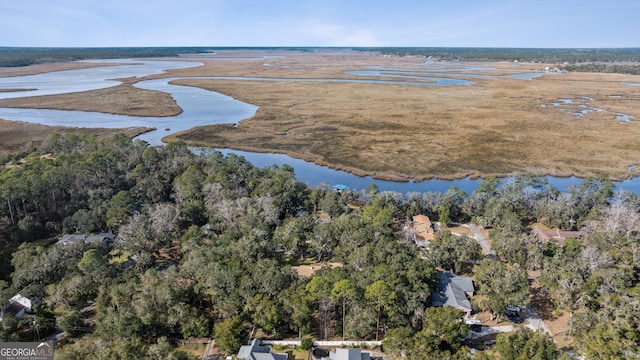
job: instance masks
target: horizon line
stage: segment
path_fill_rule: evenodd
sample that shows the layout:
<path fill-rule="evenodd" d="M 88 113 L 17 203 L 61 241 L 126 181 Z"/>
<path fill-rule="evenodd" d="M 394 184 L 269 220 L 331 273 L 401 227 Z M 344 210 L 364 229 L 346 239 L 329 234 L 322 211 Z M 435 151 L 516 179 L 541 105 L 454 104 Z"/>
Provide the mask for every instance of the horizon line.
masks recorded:
<path fill-rule="evenodd" d="M 405 46 L 401 45 L 395 46 L 345 46 L 311 45 L 307 46 L 301 45 L 293 45 L 289 46 L 285 45 L 263 46 L 242 46 L 244 45 L 234 46 L 204 45 L 165 45 L 115 46 L 26 46 L 0 45 L 0 49 L 9 49 L 13 48 L 24 49 L 96 49 L 122 48 L 137 49 L 162 48 L 202 48 L 225 49 L 395 49 L 393 48 L 402 49 L 511 49 L 534 50 L 613 50 L 617 49 L 624 50 L 640 50 L 640 46 L 604 47 L 516 47 L 494 46 Z"/>

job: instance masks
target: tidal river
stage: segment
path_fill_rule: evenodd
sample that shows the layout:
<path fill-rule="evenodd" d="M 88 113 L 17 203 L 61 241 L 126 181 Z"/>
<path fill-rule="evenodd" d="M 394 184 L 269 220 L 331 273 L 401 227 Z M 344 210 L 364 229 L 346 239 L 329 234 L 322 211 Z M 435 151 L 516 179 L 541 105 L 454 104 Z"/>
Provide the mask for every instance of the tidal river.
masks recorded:
<path fill-rule="evenodd" d="M 31 109 L 0 108 L 0 118 L 49 125 L 116 128 L 135 126 L 153 127 L 157 129 L 138 137 L 152 145 L 162 145 L 161 138 L 168 134 L 198 126 L 225 123 L 234 123 L 253 116 L 257 110 L 257 106 L 241 102 L 222 94 L 196 88 L 167 84 L 176 77 L 138 82 L 137 87 L 169 93 L 184 111 L 175 117 L 137 117 L 89 112 Z M 36 89 L 31 91 L 0 92 L 0 98 L 12 98 L 77 92 L 116 86 L 119 82 L 111 79 L 135 76 L 139 77 L 162 73 L 166 70 L 171 69 L 201 66 L 196 62 L 182 61 L 128 60 L 103 60 L 109 63 L 121 63 L 122 65 L 63 71 L 34 75 L 4 78 L 0 78 L 0 89 Z M 287 164 L 293 167 L 298 178 L 311 187 L 324 183 L 330 185 L 343 184 L 352 189 L 361 190 L 373 183 L 383 191 L 396 191 L 404 194 L 408 192 L 445 191 L 454 185 L 470 194 L 482 180 L 476 179 L 441 180 L 437 179 L 418 182 L 398 182 L 378 180 L 370 177 L 362 177 L 278 154 L 253 153 L 226 149 L 216 149 L 226 154 L 232 152 L 244 157 L 255 165 L 260 167 Z M 470 81 L 434 77 L 432 71 L 418 78 L 431 82 L 399 81 L 402 77 L 413 80 L 416 76 L 395 74 L 395 80 L 295 79 L 267 79 L 281 81 L 299 81 L 368 82 L 380 85 L 399 83 L 418 86 L 462 86 L 474 84 Z M 548 177 L 550 183 L 562 191 L 568 186 L 579 184 L 582 180 L 574 177 L 568 178 Z M 635 178 L 616 183 L 617 188 L 640 192 L 640 179 Z M 366 76 L 390 77 L 389 72 L 397 69 L 366 70 Z M 262 78 L 228 77 L 215 77 L 219 79 L 231 79 L 247 81 L 267 80 Z M 528 73 L 524 78 L 532 77 Z"/>

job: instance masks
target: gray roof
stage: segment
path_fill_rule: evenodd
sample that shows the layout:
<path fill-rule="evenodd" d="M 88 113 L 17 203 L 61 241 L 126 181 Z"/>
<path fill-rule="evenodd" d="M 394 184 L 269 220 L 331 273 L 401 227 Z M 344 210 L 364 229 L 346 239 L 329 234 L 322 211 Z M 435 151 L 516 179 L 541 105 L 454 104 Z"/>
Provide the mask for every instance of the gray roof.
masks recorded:
<path fill-rule="evenodd" d="M 472 280 L 468 277 L 455 276 L 455 277 L 450 278 L 451 284 L 456 287 L 464 291 L 465 292 L 472 293 L 475 291 Z"/>
<path fill-rule="evenodd" d="M 239 359 L 250 360 L 287 360 L 287 354 L 270 353 L 270 347 L 266 346 L 261 346 L 258 339 L 253 339 L 250 345 L 245 345 L 241 346 L 237 356 Z"/>
<path fill-rule="evenodd" d="M 20 313 L 22 311 L 28 311 L 29 309 L 23 305 L 16 302 L 10 304 L 5 308 L 5 312 L 8 313 L 15 315 Z"/>
<path fill-rule="evenodd" d="M 100 242 L 109 241 L 114 241 L 115 235 L 110 231 L 92 235 L 68 234 L 63 235 L 57 244 L 64 245 L 66 246 L 77 242 L 82 241 L 86 243 Z"/>
<path fill-rule="evenodd" d="M 458 276 L 451 272 L 445 271 L 439 271 L 438 274 L 438 289 L 443 292 L 450 283 L 466 292 L 471 292 L 471 293 L 475 291 L 472 280 L 468 277 Z"/>
<path fill-rule="evenodd" d="M 362 353 L 360 349 L 351 349 L 337 348 L 335 352 L 330 352 L 329 359 L 334 360 L 370 360 L 370 353 Z"/>
<path fill-rule="evenodd" d="M 465 309 L 471 312 L 472 308 L 470 302 L 467 297 L 467 293 L 473 293 L 474 289 L 473 284 L 470 278 L 458 276 L 450 272 L 438 272 L 438 291 L 433 294 L 432 300 L 435 306 L 450 306 Z"/>
<path fill-rule="evenodd" d="M 465 292 L 460 288 L 456 286 L 452 283 L 447 288 L 445 292 L 447 299 L 445 305 L 457 307 L 461 307 L 466 309 L 471 310 L 471 306 L 470 302 L 467 297 Z"/>

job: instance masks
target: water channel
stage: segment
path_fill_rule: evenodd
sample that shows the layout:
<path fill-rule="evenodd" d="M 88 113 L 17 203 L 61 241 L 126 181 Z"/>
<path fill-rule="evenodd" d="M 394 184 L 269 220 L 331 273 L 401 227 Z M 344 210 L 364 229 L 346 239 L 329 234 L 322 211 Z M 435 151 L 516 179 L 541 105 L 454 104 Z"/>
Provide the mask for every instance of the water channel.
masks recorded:
<path fill-rule="evenodd" d="M 181 114 L 171 117 L 139 117 L 91 112 L 33 109 L 0 108 L 0 118 L 55 126 L 119 128 L 138 126 L 154 127 L 158 129 L 138 137 L 152 145 L 162 145 L 161 138 L 170 133 L 188 129 L 196 126 L 226 123 L 236 123 L 255 114 L 257 106 L 241 102 L 222 94 L 197 88 L 169 84 L 175 77 L 137 82 L 135 86 L 146 89 L 165 92 L 171 95 L 183 110 Z M 173 69 L 200 66 L 198 62 L 183 61 L 127 60 L 106 60 L 94 61 L 119 65 L 76 70 L 61 71 L 35 75 L 0 78 L 0 89 L 36 89 L 27 91 L 12 91 L 0 92 L 0 98 L 11 98 L 85 91 L 116 86 L 119 82 L 111 79 L 135 76 L 139 77 L 162 73 L 166 70 Z M 226 154 L 233 152 L 242 156 L 258 167 L 288 164 L 294 168 L 297 178 L 312 187 L 325 183 L 329 185 L 343 184 L 354 190 L 361 190 L 373 183 L 383 191 L 395 191 L 405 194 L 409 192 L 445 191 L 454 185 L 470 194 L 482 180 L 468 178 L 453 180 L 434 179 L 418 182 L 393 182 L 358 176 L 342 171 L 332 169 L 280 154 L 246 152 L 228 149 L 216 149 Z M 464 86 L 474 84 L 467 80 L 437 77 L 437 75 L 469 75 L 431 71 L 410 71 L 379 67 L 370 67 L 366 70 L 355 70 L 344 73 L 355 75 L 395 79 L 392 80 L 255 78 L 251 77 L 200 77 L 202 78 L 250 81 L 363 82 L 381 85 L 390 84 L 401 84 L 417 86 Z M 571 177 L 566 178 L 548 177 L 549 182 L 562 191 L 568 186 L 580 184 L 582 179 Z M 625 189 L 640 193 L 640 177 L 616 183 L 617 189 Z M 511 74 L 511 77 L 524 80 L 532 79 L 538 73 Z M 402 81 L 402 79 L 421 80 L 417 81 Z M 463 68 L 462 70 L 471 71 L 476 69 Z"/>

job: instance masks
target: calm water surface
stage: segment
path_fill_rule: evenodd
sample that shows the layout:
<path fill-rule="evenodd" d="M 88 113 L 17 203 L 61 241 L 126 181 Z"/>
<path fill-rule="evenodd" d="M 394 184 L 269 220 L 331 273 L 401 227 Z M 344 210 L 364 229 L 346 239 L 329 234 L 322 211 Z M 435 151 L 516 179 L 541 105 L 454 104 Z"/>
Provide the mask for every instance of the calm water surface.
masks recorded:
<path fill-rule="evenodd" d="M 70 70 L 23 76 L 0 78 L 0 89 L 37 89 L 31 91 L 9 92 L 0 92 L 0 99 L 59 94 L 100 89 L 118 85 L 122 82 L 112 80 L 117 78 L 138 77 L 164 73 L 166 70 L 201 66 L 202 63 L 183 61 L 143 61 L 128 59 L 102 60 L 84 61 L 92 63 L 119 63 L 123 65 L 90 68 L 86 69 Z"/>
<path fill-rule="evenodd" d="M 214 149 L 226 155 L 232 153 L 243 157 L 256 166 L 263 167 L 274 165 L 281 166 L 286 164 L 294 168 L 297 178 L 311 187 L 326 183 L 330 186 L 341 184 L 347 185 L 350 189 L 359 191 L 364 189 L 370 184 L 376 184 L 381 191 L 393 191 L 405 194 L 409 192 L 425 192 L 429 191 L 444 192 L 453 186 L 463 190 L 469 195 L 484 180 L 480 178 L 473 179 L 467 178 L 452 180 L 433 179 L 417 182 L 398 182 L 375 179 L 369 176 L 363 177 L 311 163 L 282 154 L 260 153 L 247 152 L 229 149 Z M 575 177 L 560 177 L 546 176 L 549 183 L 561 191 L 565 191 L 570 186 L 580 185 L 584 179 Z M 640 179 L 638 177 L 619 182 L 614 182 L 617 190 L 628 190 L 640 194 Z"/>

